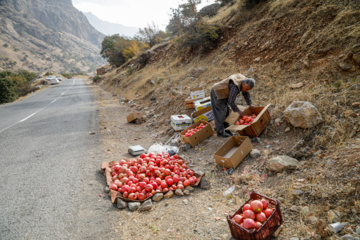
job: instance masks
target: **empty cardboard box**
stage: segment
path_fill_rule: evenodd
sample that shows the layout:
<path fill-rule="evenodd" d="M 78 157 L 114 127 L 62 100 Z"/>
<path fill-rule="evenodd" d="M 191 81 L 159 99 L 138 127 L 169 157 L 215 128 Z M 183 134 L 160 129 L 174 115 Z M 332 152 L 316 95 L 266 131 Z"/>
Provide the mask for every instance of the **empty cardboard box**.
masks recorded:
<path fill-rule="evenodd" d="M 214 155 L 215 160 L 218 165 L 226 168 L 231 168 L 235 169 L 240 163 L 250 152 L 253 148 L 249 138 L 246 136 L 233 136 L 219 148 Z"/>
<path fill-rule="evenodd" d="M 258 137 L 263 131 L 270 122 L 271 118 L 270 114 L 268 109 L 271 104 L 266 105 L 268 106 L 262 107 L 254 107 L 254 111 L 251 111 L 250 108 L 246 108 L 243 112 L 244 112 L 244 115 L 252 115 L 254 112 L 257 116 L 254 120 L 251 125 L 235 125 L 235 123 L 239 118 L 239 117 L 238 113 L 232 113 L 227 117 L 225 121 L 229 123 L 231 126 L 227 128 L 227 130 L 239 132 L 239 135 L 243 135 L 251 137 Z"/>
<path fill-rule="evenodd" d="M 131 113 L 131 114 L 127 116 L 127 122 L 130 123 L 135 122 L 137 118 L 138 119 L 141 119 L 143 117 L 143 113 L 139 112 L 135 112 Z"/>
<path fill-rule="evenodd" d="M 197 145 L 205 139 L 213 135 L 213 130 L 211 126 L 208 122 L 200 120 L 195 123 L 181 132 L 182 140 L 183 138 L 184 142 L 189 144 L 193 147 Z M 200 130 L 188 137 L 185 136 L 185 134 L 187 131 L 187 130 L 195 128 L 201 124 L 202 123 L 206 126 Z"/>

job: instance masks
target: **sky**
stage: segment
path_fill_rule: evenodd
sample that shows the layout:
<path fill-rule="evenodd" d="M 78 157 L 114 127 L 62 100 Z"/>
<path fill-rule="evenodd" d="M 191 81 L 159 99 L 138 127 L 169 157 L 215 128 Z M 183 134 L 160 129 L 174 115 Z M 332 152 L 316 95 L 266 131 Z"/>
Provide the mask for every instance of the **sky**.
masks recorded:
<path fill-rule="evenodd" d="M 187 0 L 72 0 L 73 6 L 83 12 L 90 12 L 97 16 L 101 20 L 113 23 L 118 23 L 130 27 L 144 28 L 153 22 L 160 29 L 164 31 L 169 22 L 171 12 L 171 8 L 176 9 L 178 8 L 179 4 L 187 3 Z M 202 0 L 202 4 L 198 5 L 198 10 L 207 5 L 214 3 L 217 0 Z"/>

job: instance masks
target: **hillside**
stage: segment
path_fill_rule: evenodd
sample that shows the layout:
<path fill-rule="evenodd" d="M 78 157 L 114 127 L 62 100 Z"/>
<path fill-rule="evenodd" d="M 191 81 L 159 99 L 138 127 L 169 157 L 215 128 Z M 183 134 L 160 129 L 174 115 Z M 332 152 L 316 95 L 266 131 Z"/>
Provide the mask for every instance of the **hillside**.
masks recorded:
<path fill-rule="evenodd" d="M 111 23 L 100 19 L 90 12 L 86 12 L 84 13 L 83 13 L 87 18 L 92 26 L 100 32 L 106 35 L 111 35 L 118 34 L 122 36 L 126 36 L 131 37 L 138 33 L 139 29 L 140 28 L 125 26 L 121 24 Z"/>
<path fill-rule="evenodd" d="M 224 143 L 224 139 L 213 136 L 196 147 L 181 153 L 186 159 L 190 159 L 192 166 L 205 172 L 211 184 L 211 190 L 196 192 L 185 206 L 181 200 L 170 202 L 170 208 L 161 203 L 156 208 L 161 208 L 165 223 L 159 220 L 158 209 L 149 213 L 144 220 L 139 212 L 129 216 L 128 221 L 135 221 L 137 229 L 124 223 L 130 230 L 120 229 L 123 237 L 157 236 L 161 239 L 176 238 L 180 235 L 186 239 L 229 239 L 227 224 L 221 221 L 224 213 L 233 212 L 248 197 L 247 193 L 254 190 L 279 200 L 285 221 L 278 239 L 288 239 L 295 237 L 302 239 L 338 239 L 345 234 L 360 237 L 360 203 L 358 190 L 360 185 L 360 127 L 359 106 L 353 103 L 360 102 L 360 1 L 278 0 L 264 1 L 250 10 L 245 8 L 240 0 L 234 6 L 223 6 L 215 17 L 206 20 L 222 27 L 223 35 L 220 46 L 208 54 L 177 54 L 173 42 L 165 42 L 154 47 L 144 55 L 108 72 L 100 77 L 97 84 L 114 95 L 103 101 L 111 103 L 101 116 L 102 133 L 107 141 L 105 147 L 113 153 L 124 152 L 130 144 L 143 144 L 147 147 L 156 142 L 164 143 L 174 134 L 168 121 L 173 114 L 191 114 L 192 110 L 185 109 L 185 102 L 191 87 L 202 86 L 209 97 L 212 85 L 231 74 L 239 72 L 256 80 L 256 86 L 251 92 L 253 103 L 258 106 L 270 105 L 271 123 L 260 137 L 259 142 L 253 141 L 253 147 L 261 151 L 261 157 L 256 159 L 246 158 L 230 176 L 213 162 L 213 153 Z M 295 128 L 285 121 L 283 111 L 294 101 L 309 101 L 318 109 L 324 119 L 323 123 L 309 129 Z M 301 166 L 298 170 L 273 173 L 265 167 L 266 160 L 277 155 L 288 155 L 300 161 Z M 142 111 L 147 115 L 146 122 L 138 128 L 124 124 L 126 115 L 135 110 Z M 336 235 L 325 229 L 334 218 L 334 213 L 346 227 Z M 235 183 L 237 188 L 231 198 L 223 198 L 222 193 Z M 120 159 L 121 155 L 115 154 L 104 158 L 113 160 Z M 149 232 L 149 219 L 157 231 Z M 128 140 L 116 139 L 117 133 Z M 239 96 L 239 104 L 244 104 L 244 100 Z M 170 216 L 180 216 L 174 221 Z M 295 89 L 291 84 L 300 84 Z"/>
<path fill-rule="evenodd" d="M 53 0 L 49 1 L 39 0 L 29 2 L 17 0 L 13 1 L 4 0 L 0 2 L 0 29 L 1 33 L 0 38 L 0 70 L 12 70 L 23 69 L 35 72 L 43 73 L 48 72 L 78 72 L 93 73 L 97 67 L 101 66 L 104 62 L 99 53 L 101 45 L 104 35 L 93 28 L 83 14 L 73 7 L 71 0 L 61 1 L 57 1 Z"/>

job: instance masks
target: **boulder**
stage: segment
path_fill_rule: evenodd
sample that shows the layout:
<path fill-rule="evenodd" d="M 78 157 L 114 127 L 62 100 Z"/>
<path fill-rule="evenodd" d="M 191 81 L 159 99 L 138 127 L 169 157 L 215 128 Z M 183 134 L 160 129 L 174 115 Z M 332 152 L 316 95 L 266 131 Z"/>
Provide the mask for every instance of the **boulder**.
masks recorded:
<path fill-rule="evenodd" d="M 127 202 L 124 201 L 119 198 L 117 198 L 117 208 L 119 209 L 123 209 L 127 207 L 128 206 Z"/>
<path fill-rule="evenodd" d="M 285 109 L 284 114 L 285 120 L 295 127 L 307 128 L 311 128 L 317 125 L 323 121 L 323 119 L 321 115 L 317 109 L 309 102 L 303 101 L 295 101 Z"/>
<path fill-rule="evenodd" d="M 277 156 L 267 160 L 266 165 L 267 169 L 270 171 L 275 172 L 279 172 L 287 170 L 293 170 L 300 167 L 300 165 L 299 161 L 293 158 L 286 156 Z"/>
<path fill-rule="evenodd" d="M 129 210 L 134 211 L 138 209 L 141 205 L 139 202 L 129 202 L 128 205 Z"/>
<path fill-rule="evenodd" d="M 162 193 L 156 193 L 152 198 L 153 201 L 158 202 L 164 197 L 164 194 Z"/>

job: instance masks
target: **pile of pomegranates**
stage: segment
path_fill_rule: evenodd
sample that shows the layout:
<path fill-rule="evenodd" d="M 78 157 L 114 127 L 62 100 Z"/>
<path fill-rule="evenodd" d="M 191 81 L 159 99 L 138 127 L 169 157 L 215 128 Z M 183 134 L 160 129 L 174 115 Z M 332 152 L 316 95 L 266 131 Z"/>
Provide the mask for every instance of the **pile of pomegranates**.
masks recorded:
<path fill-rule="evenodd" d="M 188 169 L 183 159 L 176 155 L 171 156 L 167 153 L 154 155 L 156 154 L 152 153 L 148 154 L 142 153 L 139 158 L 129 159 L 123 159 L 113 164 L 111 168 L 111 173 L 113 182 L 110 186 L 111 190 L 120 192 L 124 198 L 127 198 L 131 200 L 144 200 L 152 196 L 157 192 L 166 192 L 170 190 L 183 189 L 191 185 L 194 185 L 198 180 L 193 171 Z"/>
<path fill-rule="evenodd" d="M 237 121 L 236 121 L 235 125 L 248 125 L 252 124 L 252 123 L 257 116 L 256 114 L 251 114 L 253 115 L 245 116 L 245 115 Z"/>

